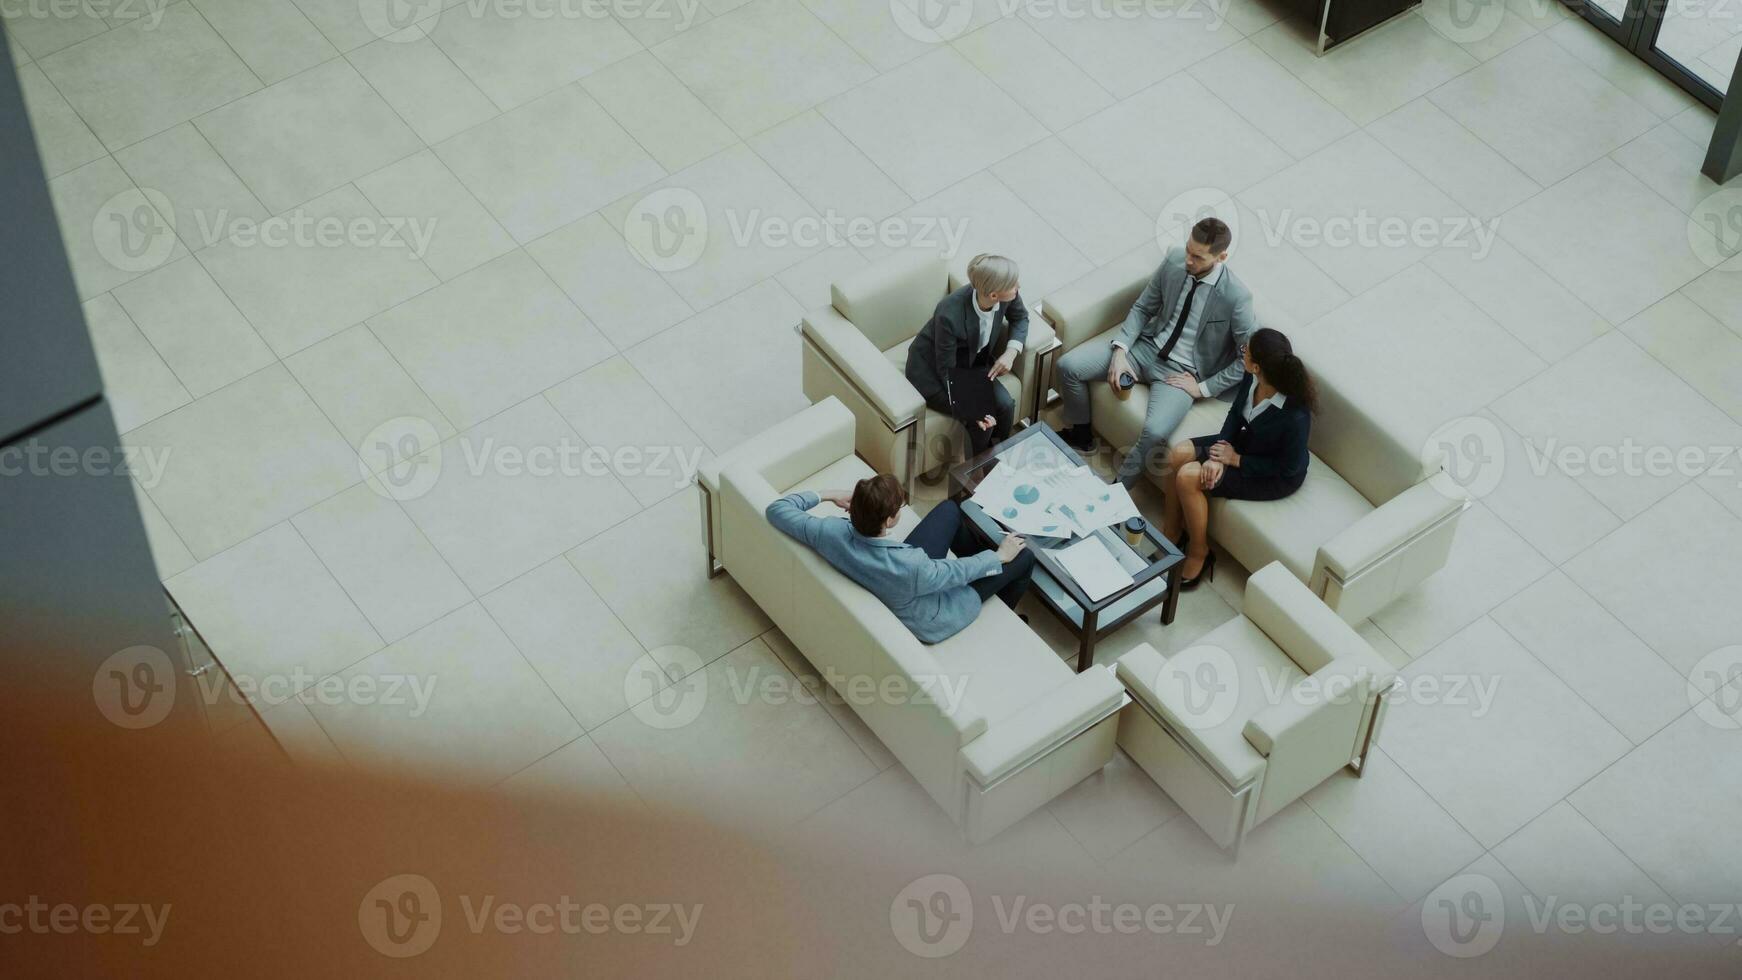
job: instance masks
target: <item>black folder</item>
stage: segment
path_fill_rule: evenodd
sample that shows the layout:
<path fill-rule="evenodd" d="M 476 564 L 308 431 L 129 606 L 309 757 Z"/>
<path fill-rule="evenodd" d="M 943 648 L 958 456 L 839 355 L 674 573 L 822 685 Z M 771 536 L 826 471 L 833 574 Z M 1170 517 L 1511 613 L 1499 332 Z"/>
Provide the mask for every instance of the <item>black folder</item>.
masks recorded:
<path fill-rule="evenodd" d="M 946 376 L 950 399 L 955 408 L 955 417 L 961 420 L 978 420 L 987 416 L 997 417 L 997 410 L 994 386 L 999 383 L 988 378 L 988 366 L 948 369 Z"/>

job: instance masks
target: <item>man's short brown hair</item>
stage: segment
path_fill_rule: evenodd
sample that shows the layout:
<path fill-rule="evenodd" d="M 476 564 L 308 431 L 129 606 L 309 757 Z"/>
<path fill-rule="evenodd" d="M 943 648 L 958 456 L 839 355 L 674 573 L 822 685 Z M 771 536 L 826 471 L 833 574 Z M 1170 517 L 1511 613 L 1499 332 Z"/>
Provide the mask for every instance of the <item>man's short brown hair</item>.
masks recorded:
<path fill-rule="evenodd" d="M 1231 244 L 1232 232 L 1228 225 L 1217 217 L 1207 217 L 1198 221 L 1193 227 L 1191 234 L 1193 240 L 1208 247 L 1211 253 L 1220 254 L 1226 251 Z"/>
<path fill-rule="evenodd" d="M 850 502 L 849 515 L 852 525 L 862 536 L 873 537 L 881 535 L 889 519 L 897 515 L 906 501 L 906 495 L 900 483 L 892 475 L 880 474 L 860 481 L 856 484 Z"/>

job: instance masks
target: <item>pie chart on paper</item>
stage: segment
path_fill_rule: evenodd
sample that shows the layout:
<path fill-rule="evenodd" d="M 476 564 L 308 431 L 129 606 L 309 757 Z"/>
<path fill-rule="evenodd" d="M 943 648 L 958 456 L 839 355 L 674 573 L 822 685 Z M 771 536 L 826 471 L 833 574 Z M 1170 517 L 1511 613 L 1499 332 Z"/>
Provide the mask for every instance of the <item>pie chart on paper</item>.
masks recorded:
<path fill-rule="evenodd" d="M 1016 487 L 1012 493 L 1013 499 L 1017 502 L 1025 505 L 1032 504 L 1038 501 L 1040 494 L 1038 488 L 1029 484 L 1023 484 Z"/>

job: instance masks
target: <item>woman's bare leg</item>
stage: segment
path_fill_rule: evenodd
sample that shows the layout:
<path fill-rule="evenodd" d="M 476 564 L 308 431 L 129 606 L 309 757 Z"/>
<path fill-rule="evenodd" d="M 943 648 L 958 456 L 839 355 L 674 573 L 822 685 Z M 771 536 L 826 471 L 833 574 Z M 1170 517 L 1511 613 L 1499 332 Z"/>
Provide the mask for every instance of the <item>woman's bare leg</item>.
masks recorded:
<path fill-rule="evenodd" d="M 1163 497 L 1163 535 L 1171 541 L 1179 540 L 1183 516 L 1183 512 L 1180 503 L 1180 495 L 1176 489 L 1170 489 Z M 1188 440 L 1171 447 L 1167 459 L 1169 474 L 1176 474 L 1184 466 L 1195 461 L 1195 447 Z"/>
<path fill-rule="evenodd" d="M 1181 574 L 1188 579 L 1196 577 L 1201 570 L 1209 551 L 1207 534 L 1208 500 L 1200 485 L 1202 465 L 1194 461 L 1178 468 L 1174 483 L 1175 494 L 1178 498 L 1186 531 L 1190 536 L 1185 553 L 1186 558 L 1181 568 Z"/>

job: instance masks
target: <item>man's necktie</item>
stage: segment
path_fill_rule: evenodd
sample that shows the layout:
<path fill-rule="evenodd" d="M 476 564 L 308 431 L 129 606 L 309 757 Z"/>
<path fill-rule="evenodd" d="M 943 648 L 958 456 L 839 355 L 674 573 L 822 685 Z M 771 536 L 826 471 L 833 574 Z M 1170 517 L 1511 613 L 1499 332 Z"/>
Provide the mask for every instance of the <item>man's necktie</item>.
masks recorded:
<path fill-rule="evenodd" d="M 1179 315 L 1169 337 L 1160 349 L 1157 363 L 1164 366 L 1171 351 L 1179 340 L 1192 310 L 1196 290 L 1201 283 L 1197 277 L 1189 277 L 1191 282 Z"/>

